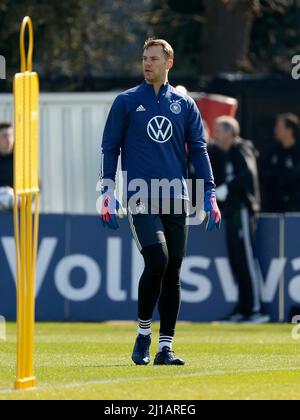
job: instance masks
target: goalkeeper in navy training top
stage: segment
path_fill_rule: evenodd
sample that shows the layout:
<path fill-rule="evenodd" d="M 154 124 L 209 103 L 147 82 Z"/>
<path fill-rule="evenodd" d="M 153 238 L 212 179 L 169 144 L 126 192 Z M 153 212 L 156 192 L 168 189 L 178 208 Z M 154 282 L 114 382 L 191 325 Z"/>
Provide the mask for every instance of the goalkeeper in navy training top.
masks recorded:
<path fill-rule="evenodd" d="M 207 218 L 206 226 L 208 230 L 220 227 L 221 217 L 216 201 L 214 180 L 206 147 L 201 117 L 194 101 L 186 95 L 178 91 L 168 83 L 168 72 L 173 67 L 174 53 L 172 48 L 165 40 L 151 39 L 145 42 L 143 53 L 143 70 L 145 79 L 142 84 L 119 95 L 114 102 L 110 111 L 103 134 L 101 166 L 101 195 L 97 205 L 103 225 L 113 229 L 118 229 L 117 215 L 119 204 L 115 197 L 115 179 L 119 154 L 121 153 L 122 172 L 126 172 L 126 180 L 123 189 L 127 197 L 126 202 L 128 217 L 133 237 L 144 259 L 145 267 L 139 283 L 138 298 L 138 316 L 139 320 L 138 333 L 132 355 L 133 362 L 138 365 L 148 365 L 150 361 L 151 327 L 153 313 L 157 303 L 161 321 L 159 347 L 154 361 L 154 365 L 183 365 L 185 361 L 175 356 L 172 346 L 180 304 L 180 270 L 186 250 L 187 234 L 187 215 L 185 203 L 189 200 L 186 181 L 187 175 L 186 143 L 187 142 L 198 179 L 204 180 L 204 208 Z M 178 187 L 164 191 L 154 191 L 153 184 L 155 180 L 159 181 L 166 180 Z M 143 181 L 144 188 L 140 188 L 138 195 L 131 190 L 130 185 L 137 181 Z"/>

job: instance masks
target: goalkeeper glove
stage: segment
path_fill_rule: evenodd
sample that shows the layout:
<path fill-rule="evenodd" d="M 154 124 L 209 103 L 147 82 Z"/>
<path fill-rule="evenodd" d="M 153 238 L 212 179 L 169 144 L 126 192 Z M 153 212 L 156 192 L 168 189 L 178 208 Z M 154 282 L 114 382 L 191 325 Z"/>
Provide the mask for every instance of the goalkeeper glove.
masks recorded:
<path fill-rule="evenodd" d="M 205 195 L 204 208 L 205 213 L 206 211 L 207 222 L 206 226 L 206 230 L 211 231 L 215 228 L 220 230 L 221 224 L 221 214 L 217 204 L 215 193 L 214 191 L 208 190 L 210 191 L 206 191 Z"/>
<path fill-rule="evenodd" d="M 118 230 L 119 226 L 117 219 L 117 214 L 121 206 L 119 202 L 115 197 L 114 192 L 112 189 L 107 188 L 101 191 L 99 207 L 99 211 L 102 223 L 104 227 L 108 226 L 109 229 Z"/>

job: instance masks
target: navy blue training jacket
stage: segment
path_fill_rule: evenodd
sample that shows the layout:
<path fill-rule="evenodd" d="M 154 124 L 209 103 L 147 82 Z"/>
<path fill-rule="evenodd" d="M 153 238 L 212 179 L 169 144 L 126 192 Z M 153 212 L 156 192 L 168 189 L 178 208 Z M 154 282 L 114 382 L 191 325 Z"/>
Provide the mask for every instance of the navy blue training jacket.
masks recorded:
<path fill-rule="evenodd" d="M 111 108 L 104 131 L 102 145 L 102 153 L 101 178 L 115 181 L 118 159 L 121 152 L 122 171 L 127 171 L 127 186 L 132 179 L 144 179 L 149 187 L 152 179 L 180 180 L 182 184 L 182 198 L 188 199 L 185 180 L 187 178 L 186 143 L 188 146 L 191 160 L 194 165 L 197 178 L 204 180 L 204 186 L 206 191 L 215 187 L 210 161 L 208 156 L 201 115 L 193 99 L 179 92 L 169 84 L 163 84 L 157 96 L 152 85 L 144 81 L 141 85 L 121 93 L 115 100 Z M 128 197 L 135 193 L 128 191 Z"/>

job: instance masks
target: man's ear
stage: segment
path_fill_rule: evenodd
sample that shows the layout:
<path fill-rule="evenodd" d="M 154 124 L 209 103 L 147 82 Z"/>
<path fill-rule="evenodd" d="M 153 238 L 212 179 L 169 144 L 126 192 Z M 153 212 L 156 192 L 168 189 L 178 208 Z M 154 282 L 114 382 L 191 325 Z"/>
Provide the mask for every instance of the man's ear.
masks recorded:
<path fill-rule="evenodd" d="M 167 68 L 168 70 L 172 69 L 172 68 L 174 64 L 174 60 L 172 59 L 168 59 L 167 62 Z"/>

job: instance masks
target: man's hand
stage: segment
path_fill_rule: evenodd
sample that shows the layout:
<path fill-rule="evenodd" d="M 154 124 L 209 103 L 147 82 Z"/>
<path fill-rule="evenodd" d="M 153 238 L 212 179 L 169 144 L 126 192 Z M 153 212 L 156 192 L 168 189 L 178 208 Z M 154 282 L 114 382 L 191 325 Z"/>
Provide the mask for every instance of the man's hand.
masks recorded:
<path fill-rule="evenodd" d="M 215 193 L 212 191 L 208 191 L 205 193 L 204 210 L 206 213 L 207 221 L 206 226 L 206 230 L 211 231 L 215 228 L 220 230 L 221 224 L 221 214 L 217 204 Z"/>
<path fill-rule="evenodd" d="M 121 206 L 117 199 L 115 198 L 114 191 L 110 189 L 105 189 L 101 192 L 100 201 L 97 205 L 98 210 L 102 221 L 103 227 L 108 227 L 109 229 L 118 230 L 119 226 L 117 219 L 117 214 Z"/>

